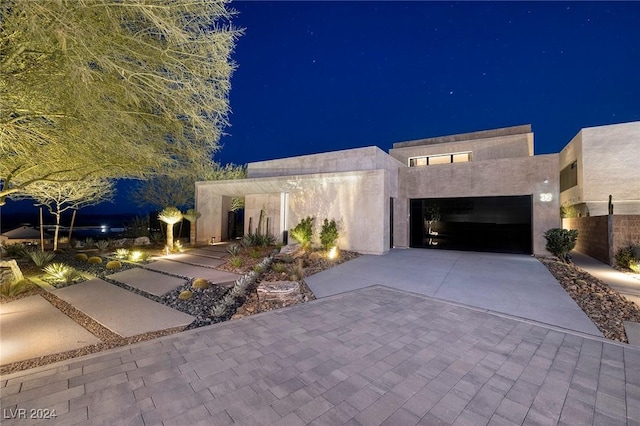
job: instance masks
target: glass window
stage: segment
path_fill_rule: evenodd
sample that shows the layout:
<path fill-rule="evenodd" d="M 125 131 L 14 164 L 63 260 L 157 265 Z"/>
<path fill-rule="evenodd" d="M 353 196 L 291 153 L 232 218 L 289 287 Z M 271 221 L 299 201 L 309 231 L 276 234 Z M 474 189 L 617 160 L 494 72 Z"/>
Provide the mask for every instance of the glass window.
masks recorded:
<path fill-rule="evenodd" d="M 447 164 L 451 163 L 451 155 L 441 155 L 439 156 L 433 156 L 429 157 L 428 163 L 429 165 L 442 164 Z"/>
<path fill-rule="evenodd" d="M 453 163 L 468 162 L 470 161 L 470 153 L 461 153 L 457 154 L 453 154 Z"/>

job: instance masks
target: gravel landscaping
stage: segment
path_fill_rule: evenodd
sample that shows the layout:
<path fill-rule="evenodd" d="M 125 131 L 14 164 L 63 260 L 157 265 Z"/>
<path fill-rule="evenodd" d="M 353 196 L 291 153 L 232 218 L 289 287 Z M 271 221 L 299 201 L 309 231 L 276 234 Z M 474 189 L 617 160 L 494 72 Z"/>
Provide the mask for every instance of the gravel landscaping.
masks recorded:
<path fill-rule="evenodd" d="M 211 308 L 227 291 L 226 287 L 214 286 L 204 289 L 193 288 L 191 281 L 160 297 L 155 296 L 110 279 L 109 275 L 137 265 L 123 261 L 123 268 L 111 271 L 106 270 L 105 263 L 90 265 L 74 259 L 73 254 L 57 256 L 56 262 L 63 261 L 87 273 L 196 317 L 195 321 L 186 328 L 196 328 L 219 322 L 255 314 L 316 299 L 303 280 L 303 276 L 316 273 L 357 257 L 358 253 L 342 251 L 337 259 L 331 261 L 322 252 L 298 253 L 292 256 L 276 256 L 269 270 L 260 272 L 258 281 L 251 286 L 243 296 L 237 298 L 234 305 L 221 317 L 214 317 L 210 314 Z M 640 322 L 640 308 L 617 293 L 599 280 L 571 264 L 563 263 L 554 258 L 539 258 L 569 294 L 596 325 L 606 338 L 623 342 L 627 342 L 622 321 Z M 0 297 L 0 303 L 5 303 L 28 295 L 39 294 L 61 311 L 100 339 L 100 343 L 75 350 L 11 364 L 0 367 L 0 373 L 5 374 L 105 350 L 178 332 L 184 328 L 164 330 L 126 338 L 120 337 L 50 292 L 37 288 L 14 298 Z M 300 282 L 300 298 L 292 302 L 279 302 L 260 300 L 257 289 L 260 282 L 284 281 L 291 280 Z M 242 265 L 234 267 L 228 261 L 216 269 L 243 274 L 253 270 L 264 257 L 273 253 L 273 248 L 261 248 L 254 250 L 244 250 L 238 255 Z M 21 268 L 26 276 L 42 275 L 39 269 L 21 262 Z M 191 299 L 180 300 L 179 295 L 184 289 L 192 292 Z"/>

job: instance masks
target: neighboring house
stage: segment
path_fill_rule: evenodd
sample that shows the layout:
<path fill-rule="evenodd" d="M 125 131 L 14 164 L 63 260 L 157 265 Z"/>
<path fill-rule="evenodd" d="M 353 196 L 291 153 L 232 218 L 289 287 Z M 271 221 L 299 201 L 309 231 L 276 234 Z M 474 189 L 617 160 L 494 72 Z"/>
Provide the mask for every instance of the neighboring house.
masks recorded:
<path fill-rule="evenodd" d="M 26 244 L 40 244 L 41 235 L 39 230 L 30 226 L 21 226 L 19 227 L 1 234 L 0 237 L 0 241 L 3 246 L 19 243 Z M 51 237 L 45 233 L 44 236 L 44 240 L 45 244 L 51 243 L 52 241 Z"/>
<path fill-rule="evenodd" d="M 324 218 L 337 220 L 340 232 L 339 247 L 363 253 L 384 254 L 392 247 L 425 247 L 540 254 L 546 254 L 544 232 L 551 228 L 560 227 L 560 154 L 534 155 L 531 125 L 513 127 L 396 143 L 388 154 L 375 146 L 296 157 L 249 163 L 245 180 L 196 182 L 196 208 L 202 215 L 197 224 L 197 242 L 228 239 L 228 218 L 232 197 L 245 197 L 244 232 L 255 232 L 260 221 L 263 232 L 270 232 L 280 240 L 305 216 L 315 216 L 318 230 Z"/>
<path fill-rule="evenodd" d="M 611 195 L 614 206 L 614 214 L 640 214 L 640 121 L 581 129 L 560 153 L 560 201 L 562 206 L 574 206 L 580 216 L 599 216 L 608 214 L 609 195 Z"/>

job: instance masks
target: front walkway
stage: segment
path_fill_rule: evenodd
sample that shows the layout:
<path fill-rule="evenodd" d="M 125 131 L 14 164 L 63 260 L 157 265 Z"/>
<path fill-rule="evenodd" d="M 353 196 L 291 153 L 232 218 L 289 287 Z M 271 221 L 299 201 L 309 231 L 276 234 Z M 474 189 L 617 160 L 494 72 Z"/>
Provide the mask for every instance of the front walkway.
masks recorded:
<path fill-rule="evenodd" d="M 45 422 L 52 425 L 223 425 L 232 424 L 257 425 L 338 425 L 493 424 L 500 425 L 539 424 L 619 425 L 640 423 L 640 349 L 581 334 L 559 331 L 518 319 L 378 286 L 324 298 L 313 302 L 206 327 L 0 378 L 3 425 L 28 424 L 26 420 L 6 417 L 55 412 L 56 417 Z"/>
<path fill-rule="evenodd" d="M 489 310 L 589 334 L 602 336 L 599 330 L 544 266 L 532 256 L 428 249 L 395 249 L 385 256 L 363 256 L 306 278 L 305 281 L 318 298 L 377 284 Z"/>

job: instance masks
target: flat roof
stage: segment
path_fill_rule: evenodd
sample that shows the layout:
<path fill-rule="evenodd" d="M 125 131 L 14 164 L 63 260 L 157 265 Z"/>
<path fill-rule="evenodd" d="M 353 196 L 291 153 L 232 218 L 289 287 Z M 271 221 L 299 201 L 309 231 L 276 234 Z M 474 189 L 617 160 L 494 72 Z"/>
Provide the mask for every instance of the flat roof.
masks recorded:
<path fill-rule="evenodd" d="M 526 134 L 532 132 L 531 124 L 526 124 L 524 125 L 520 125 L 495 129 L 486 130 L 452 135 L 442 136 L 423 139 L 394 143 L 393 146 L 394 149 L 426 145 L 432 145 L 453 142 L 466 141 L 480 139 Z"/>

